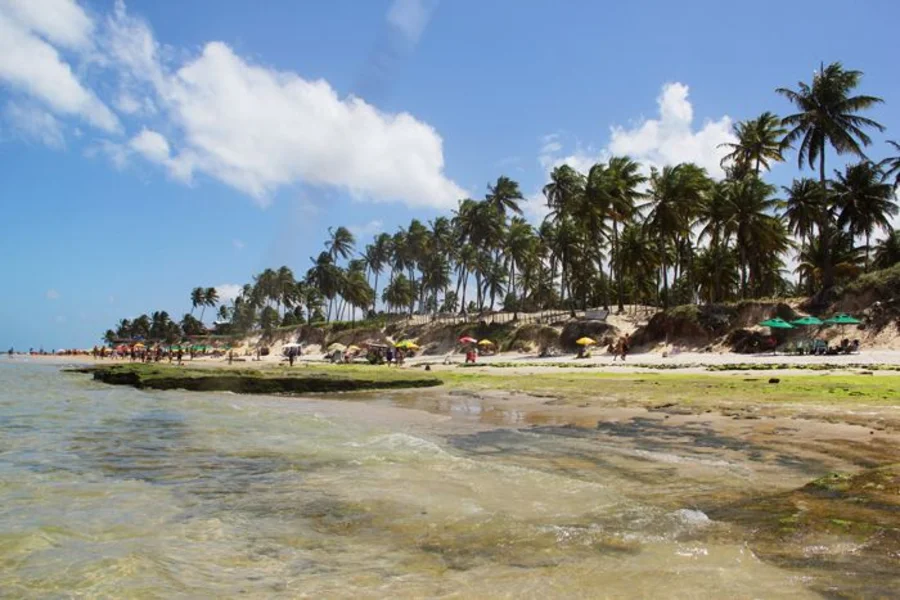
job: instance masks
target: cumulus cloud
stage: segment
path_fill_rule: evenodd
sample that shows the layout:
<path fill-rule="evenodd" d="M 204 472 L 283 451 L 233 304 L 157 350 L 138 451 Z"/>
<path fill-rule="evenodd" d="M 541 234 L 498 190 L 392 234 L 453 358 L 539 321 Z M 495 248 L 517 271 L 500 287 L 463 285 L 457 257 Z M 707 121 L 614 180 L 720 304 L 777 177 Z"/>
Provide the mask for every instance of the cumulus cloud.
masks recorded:
<path fill-rule="evenodd" d="M 299 182 L 343 188 L 359 198 L 380 201 L 402 201 L 411 206 L 451 207 L 465 193 L 443 174 L 442 140 L 433 128 L 406 113 L 386 114 L 356 97 L 341 98 L 325 80 L 308 81 L 293 73 L 278 71 L 246 62 L 222 42 L 208 43 L 201 55 L 178 70 L 166 83 L 167 108 L 184 135 L 184 146 L 173 159 L 173 169 L 179 169 L 181 178 L 189 178 L 195 172 L 203 172 L 252 196 L 261 204 L 266 204 L 274 191 L 283 186 Z"/>
<path fill-rule="evenodd" d="M 215 286 L 219 299 L 220 304 L 232 301 L 238 297 L 242 291 L 242 286 L 238 284 L 222 284 Z"/>
<path fill-rule="evenodd" d="M 607 150 L 611 155 L 627 155 L 653 166 L 661 166 L 683 162 L 695 162 L 716 177 L 725 176 L 719 162 L 727 150 L 717 147 L 722 143 L 735 141 L 731 131 L 732 121 L 727 115 L 715 120 L 706 120 L 698 130 L 693 129 L 693 108 L 688 98 L 689 89 L 687 85 L 677 82 L 665 84 L 657 101 L 659 109 L 659 118 L 646 120 L 630 128 L 613 126 Z"/>
<path fill-rule="evenodd" d="M 627 127 L 615 125 L 610 128 L 610 141 L 602 148 L 577 144 L 571 152 L 565 152 L 561 134 L 553 133 L 540 138 L 538 161 L 548 178 L 553 168 L 565 164 L 586 175 L 594 164 L 608 160 L 612 156 L 627 155 L 641 163 L 646 174 L 650 168 L 685 162 L 693 162 L 706 169 L 712 176 L 721 178 L 725 175 L 719 163 L 727 150 L 719 147 L 722 143 L 736 141 L 731 131 L 732 120 L 726 115 L 714 120 L 706 120 L 699 129 L 695 129 L 693 109 L 688 97 L 689 87 L 681 82 L 665 83 L 657 100 L 658 118 L 641 120 Z M 549 212 L 542 192 L 538 191 L 527 196 L 522 206 L 525 213 L 535 222 L 542 220 Z"/>
<path fill-rule="evenodd" d="M 170 157 L 170 148 L 166 138 L 157 132 L 144 127 L 141 132 L 132 138 L 129 143 L 129 147 L 133 150 L 139 153 L 152 162 L 163 164 L 167 163 Z"/>
<path fill-rule="evenodd" d="M 189 183 L 197 173 L 215 178 L 245 193 L 264 206 L 280 188 L 300 183 L 340 188 L 363 200 L 403 202 L 411 206 L 450 207 L 466 193 L 443 173 L 444 163 L 441 136 L 431 127 L 406 113 L 384 113 L 357 96 L 342 97 L 324 80 L 308 80 L 295 73 L 250 63 L 222 42 L 209 42 L 199 55 L 173 69 L 164 59 L 165 51 L 155 40 L 148 24 L 127 14 L 121 0 L 109 20 L 110 35 L 104 46 L 122 73 L 122 84 L 134 95 L 152 90 L 156 105 L 167 115 L 178 139 L 144 135 L 130 146 L 155 163 L 165 166 L 172 176 Z"/>
<path fill-rule="evenodd" d="M 384 230 L 383 221 L 379 219 L 376 219 L 362 225 L 354 225 L 347 227 L 354 235 L 357 239 L 367 237 L 379 233 Z"/>
<path fill-rule="evenodd" d="M 55 0 L 48 2 L 27 2 L 23 0 L 0 0 L 0 81 L 42 102 L 58 114 L 76 116 L 105 131 L 114 132 L 120 129 L 119 119 L 94 93 L 82 85 L 68 64 L 50 42 L 56 43 L 64 47 L 82 48 L 87 45 L 91 29 L 90 20 L 80 7 L 70 0 Z"/>
<path fill-rule="evenodd" d="M 65 146 L 65 139 L 60 122 L 50 113 L 35 105 L 16 102 L 9 102 L 5 108 L 3 115 L 4 119 L 13 131 L 24 140 L 40 143 L 52 148 L 61 148 Z"/>
<path fill-rule="evenodd" d="M 611 126 L 609 143 L 599 151 L 591 147 L 579 148 L 567 155 L 563 155 L 554 140 L 548 143 L 546 138 L 539 154 L 539 161 L 548 171 L 558 165 L 567 164 L 585 174 L 594 163 L 616 155 L 627 155 L 641 162 L 646 168 L 657 167 L 684 162 L 693 162 L 706 169 L 714 177 L 725 176 L 719 162 L 727 151 L 718 145 L 727 142 L 733 142 L 735 138 L 731 132 L 732 120 L 726 115 L 716 120 L 706 120 L 700 128 L 695 130 L 693 108 L 688 98 L 689 87 L 681 82 L 665 83 L 657 100 L 659 115 L 654 119 L 642 119 L 632 126 Z"/>
<path fill-rule="evenodd" d="M 111 92 L 111 103 L 141 129 L 126 142 L 113 138 L 94 142 L 87 154 L 108 156 L 117 168 L 123 168 L 132 156 L 142 156 L 185 183 L 192 183 L 198 175 L 214 178 L 248 195 L 265 206 L 280 189 L 298 184 L 336 188 L 350 193 L 354 198 L 379 202 L 400 202 L 417 207 L 450 208 L 467 193 L 444 174 L 443 139 L 433 127 L 409 114 L 384 112 L 359 97 L 342 95 L 325 80 L 306 79 L 299 74 L 250 61 L 219 40 L 204 44 L 199 54 L 159 44 L 147 22 L 128 13 L 123 0 L 116 0 L 112 11 L 93 20 L 74 0 L 0 0 L 0 82 L 46 105 L 57 116 L 75 116 L 110 134 L 122 131 L 120 119 L 94 91 L 86 87 L 60 53 L 60 48 L 81 61 L 80 66 L 105 74 L 103 90 Z M 388 24 L 414 43 L 419 38 L 436 4 L 436 0 L 395 0 L 387 15 Z M 45 119 L 47 133 L 52 122 Z"/>

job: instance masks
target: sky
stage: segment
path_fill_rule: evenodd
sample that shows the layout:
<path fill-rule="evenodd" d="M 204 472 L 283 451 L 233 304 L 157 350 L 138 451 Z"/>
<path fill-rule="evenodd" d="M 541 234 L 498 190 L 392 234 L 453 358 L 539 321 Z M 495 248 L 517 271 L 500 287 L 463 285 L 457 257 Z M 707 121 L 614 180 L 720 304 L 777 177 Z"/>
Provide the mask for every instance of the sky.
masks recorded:
<path fill-rule="evenodd" d="M 868 151 L 874 159 L 889 154 L 885 139 L 900 139 L 900 79 L 896 75 L 900 5 L 890 0 L 867 0 L 851 5 L 831 0 L 741 3 L 641 1 L 622 3 L 491 0 L 333 0 L 329 2 L 218 0 L 0 0 L 0 280 L 6 292 L 0 306 L 0 346 L 22 348 L 90 347 L 120 318 L 163 309 L 177 319 L 190 309 L 189 290 L 214 285 L 226 299 L 263 268 L 285 265 L 304 274 L 332 226 L 347 225 L 365 244 L 373 234 L 450 212 L 461 197 L 483 198 L 488 183 L 505 174 L 521 183 L 527 216 L 537 223 L 545 214 L 540 190 L 553 167 L 566 162 L 582 170 L 610 155 L 628 154 L 650 166 L 695 161 L 715 175 L 733 123 L 769 110 L 784 115 L 792 107 L 773 90 L 809 80 L 822 60 L 865 71 L 861 91 L 886 99 L 868 115 L 888 127 Z M 782 186 L 799 174 L 793 152 L 788 163 L 775 166 L 768 179 Z"/>

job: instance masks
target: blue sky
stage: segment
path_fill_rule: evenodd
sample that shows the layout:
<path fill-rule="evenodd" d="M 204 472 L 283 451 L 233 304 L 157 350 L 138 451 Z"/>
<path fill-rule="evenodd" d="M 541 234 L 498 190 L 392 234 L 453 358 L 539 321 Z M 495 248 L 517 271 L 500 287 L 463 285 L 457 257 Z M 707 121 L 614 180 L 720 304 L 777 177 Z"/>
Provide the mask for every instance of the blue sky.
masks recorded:
<path fill-rule="evenodd" d="M 707 1 L 630 3 L 444 0 L 218 1 L 0 0 L 0 169 L 3 225 L 0 237 L 0 279 L 7 291 L 0 306 L 0 344 L 51 348 L 92 345 L 115 320 L 162 308 L 177 318 L 188 310 L 191 287 L 241 285 L 265 267 L 286 264 L 302 274 L 321 245 L 328 225 L 349 225 L 366 241 L 373 233 L 448 212 L 462 195 L 481 196 L 488 182 L 505 173 L 521 182 L 531 219 L 541 218 L 540 190 L 551 167 L 564 161 L 583 168 L 611 153 L 628 153 L 652 165 L 693 159 L 714 173 L 732 122 L 770 110 L 784 115 L 790 108 L 773 90 L 809 79 L 820 61 L 838 61 L 865 72 L 862 89 L 887 101 L 870 114 L 889 129 L 874 137 L 873 158 L 886 154 L 884 139 L 900 139 L 900 81 L 896 76 L 898 4 L 884 0 L 848 4 L 834 1 L 760 2 L 750 5 Z M 770 178 L 785 184 L 798 172 L 794 162 L 775 167 Z"/>

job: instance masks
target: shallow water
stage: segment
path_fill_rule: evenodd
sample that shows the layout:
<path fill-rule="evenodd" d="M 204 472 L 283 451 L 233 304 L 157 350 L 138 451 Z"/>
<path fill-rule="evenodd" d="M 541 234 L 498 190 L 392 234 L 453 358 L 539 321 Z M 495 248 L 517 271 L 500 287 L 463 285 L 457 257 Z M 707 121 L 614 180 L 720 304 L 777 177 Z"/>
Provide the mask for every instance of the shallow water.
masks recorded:
<path fill-rule="evenodd" d="M 311 400 L 139 390 L 96 384 L 85 376 L 60 373 L 57 366 L 2 362 L 0 374 L 0 596 L 19 597 L 318 597 L 544 597 L 789 598 L 819 597 L 821 574 L 805 568 L 785 569 L 759 559 L 734 527 L 712 521 L 691 500 L 692 495 L 769 485 L 757 471 L 730 457 L 636 446 L 626 438 L 589 436 L 559 427 L 494 429 L 463 410 L 443 415 L 395 407 L 390 402 Z M 692 464 L 691 478 L 676 470 L 685 462 Z"/>

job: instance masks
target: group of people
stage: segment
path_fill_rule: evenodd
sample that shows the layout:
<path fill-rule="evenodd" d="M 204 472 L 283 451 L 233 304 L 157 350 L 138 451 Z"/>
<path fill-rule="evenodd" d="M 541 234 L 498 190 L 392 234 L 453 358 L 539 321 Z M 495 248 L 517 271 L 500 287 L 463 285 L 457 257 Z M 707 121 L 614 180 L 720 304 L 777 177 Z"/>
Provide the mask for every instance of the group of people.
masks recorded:
<path fill-rule="evenodd" d="M 628 352 L 630 348 L 630 334 L 626 334 L 620 337 L 613 343 L 608 346 L 608 351 L 613 354 L 613 362 L 620 357 L 622 361 L 625 361 Z"/>
<path fill-rule="evenodd" d="M 91 352 L 93 359 L 110 359 L 115 360 L 119 359 L 145 363 L 160 362 L 167 359 L 170 364 L 176 361 L 180 366 L 183 362 L 183 350 L 179 347 L 177 350 L 165 348 L 160 345 L 150 348 L 138 345 L 127 347 L 108 348 L 104 346 L 94 346 Z"/>

